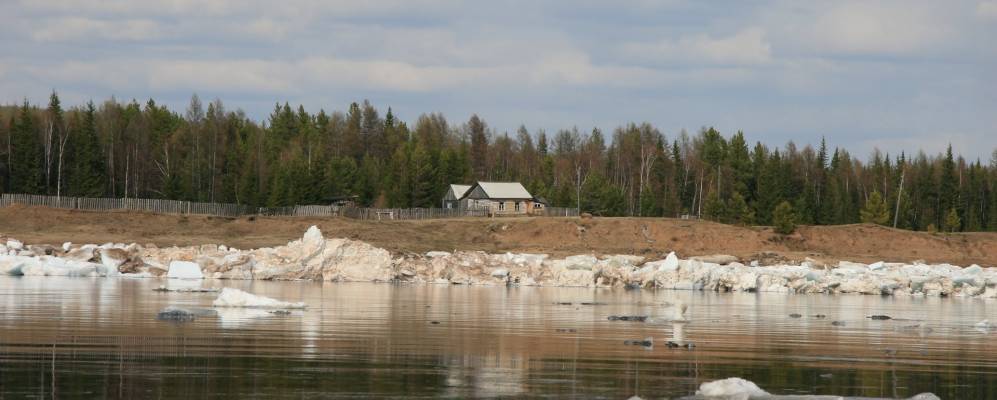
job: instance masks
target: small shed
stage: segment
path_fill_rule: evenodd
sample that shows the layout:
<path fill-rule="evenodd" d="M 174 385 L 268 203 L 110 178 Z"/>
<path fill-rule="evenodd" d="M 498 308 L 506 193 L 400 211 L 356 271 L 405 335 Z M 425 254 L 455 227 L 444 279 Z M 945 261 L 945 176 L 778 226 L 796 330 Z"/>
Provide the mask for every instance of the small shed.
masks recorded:
<path fill-rule="evenodd" d="M 450 184 L 447 192 L 443 199 L 442 207 L 448 209 L 463 208 L 467 207 L 461 207 L 461 201 L 473 185 Z"/>

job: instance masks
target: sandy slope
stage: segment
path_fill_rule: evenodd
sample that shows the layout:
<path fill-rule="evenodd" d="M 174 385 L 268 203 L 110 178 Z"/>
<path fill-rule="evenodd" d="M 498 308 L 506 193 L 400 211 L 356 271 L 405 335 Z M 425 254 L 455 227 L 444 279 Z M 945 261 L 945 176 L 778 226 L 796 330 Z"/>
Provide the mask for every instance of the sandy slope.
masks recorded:
<path fill-rule="evenodd" d="M 748 259 L 759 258 L 800 260 L 808 256 L 820 261 L 850 260 L 872 262 L 877 260 L 944 262 L 962 265 L 977 264 L 988 266 L 997 265 L 997 233 L 933 234 L 896 230 L 868 225 L 854 225 L 827 227 L 801 227 L 796 234 L 784 238 L 763 227 L 737 227 L 707 222 L 654 218 L 600 218 L 583 220 L 575 218 L 517 218 L 366 222 L 342 218 L 228 218 L 193 216 L 186 217 L 137 213 L 99 213 L 16 206 L 0 209 L 0 234 L 15 237 L 30 243 L 60 244 L 66 241 L 78 243 L 131 242 L 170 245 L 222 244 L 242 248 L 280 245 L 297 238 L 311 225 L 318 225 L 327 237 L 343 237 L 361 240 L 397 253 L 437 250 L 482 250 L 490 252 L 542 252 L 560 256 L 585 253 L 610 254 L 635 254 L 659 258 L 673 250 L 684 256 L 724 253 Z M 775 253 L 760 258 L 762 251 Z"/>

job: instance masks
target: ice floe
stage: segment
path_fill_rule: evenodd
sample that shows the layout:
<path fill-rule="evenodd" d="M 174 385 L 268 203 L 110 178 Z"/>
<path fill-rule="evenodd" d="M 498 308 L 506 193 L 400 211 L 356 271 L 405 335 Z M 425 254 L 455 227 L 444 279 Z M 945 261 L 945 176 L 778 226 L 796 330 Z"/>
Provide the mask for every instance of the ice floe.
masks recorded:
<path fill-rule="evenodd" d="M 256 308 L 279 309 L 302 309 L 306 307 L 305 303 L 301 302 L 286 302 L 262 296 L 255 295 L 238 289 L 230 288 L 223 288 L 217 299 L 213 301 L 213 306 L 218 307 L 233 307 Z"/>
<path fill-rule="evenodd" d="M 751 381 L 736 377 L 702 383 L 696 393 L 694 397 L 686 397 L 682 399 L 736 400 L 789 400 L 793 399 L 800 400 L 844 400 L 852 398 L 833 395 L 782 395 L 770 394 Z M 921 393 L 907 399 L 910 400 L 941 400 L 938 396 L 931 393 Z M 862 397 L 863 400 L 877 400 L 872 398 Z"/>

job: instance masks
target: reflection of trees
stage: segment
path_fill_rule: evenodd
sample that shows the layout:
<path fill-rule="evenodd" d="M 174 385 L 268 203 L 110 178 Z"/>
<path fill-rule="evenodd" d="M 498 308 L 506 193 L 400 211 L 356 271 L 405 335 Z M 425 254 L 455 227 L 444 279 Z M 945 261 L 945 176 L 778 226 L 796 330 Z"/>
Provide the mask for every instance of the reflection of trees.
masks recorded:
<path fill-rule="evenodd" d="M 613 397 L 638 392 L 643 396 L 692 393 L 701 381 L 736 376 L 754 381 L 765 389 L 875 396 L 905 396 L 930 390 L 944 398 L 983 398 L 997 391 L 997 367 L 984 355 L 993 345 L 980 336 L 925 336 L 893 329 L 891 324 L 864 319 L 870 311 L 890 310 L 902 318 L 926 309 L 941 310 L 947 315 L 931 315 L 934 323 L 959 323 L 977 310 L 961 302 L 932 299 L 886 299 L 868 296 L 782 296 L 677 292 L 629 292 L 609 290 L 311 283 L 220 282 L 262 295 L 310 304 L 308 311 L 285 317 L 234 318 L 231 326 L 216 317 L 204 317 L 185 325 L 155 321 L 155 312 L 168 305 L 208 308 L 214 295 L 152 293 L 159 280 L 107 280 L 48 278 L 0 278 L 0 292 L 23 296 L 0 296 L 0 390 L 15 397 L 77 393 L 88 393 L 95 397 L 308 397 L 322 393 L 349 394 L 360 393 L 466 397 L 514 397 L 533 394 L 557 397 Z M 643 324 L 606 321 L 606 315 L 647 315 L 675 299 L 690 304 L 690 324 Z M 655 348 L 649 351 L 621 344 L 625 339 L 655 338 Z M 669 349 L 662 345 L 665 340 L 696 343 L 695 350 Z M 831 327 L 831 319 L 848 320 L 846 328 Z M 883 348 L 898 349 L 896 357 L 884 358 Z M 799 311 L 805 318 L 790 320 L 785 315 Z M 830 316 L 821 320 L 809 317 L 818 312 Z M 607 304 L 581 307 L 582 301 Z"/>

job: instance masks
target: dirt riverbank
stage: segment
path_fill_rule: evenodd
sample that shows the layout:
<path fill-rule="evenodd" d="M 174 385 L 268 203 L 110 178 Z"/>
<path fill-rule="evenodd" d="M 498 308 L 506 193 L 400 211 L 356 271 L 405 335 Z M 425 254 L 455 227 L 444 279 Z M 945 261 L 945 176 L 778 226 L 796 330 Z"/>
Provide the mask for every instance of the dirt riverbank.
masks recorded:
<path fill-rule="evenodd" d="M 416 221 L 361 221 L 343 218 L 239 217 L 177 216 L 130 212 L 99 213 L 36 207 L 13 206 L 0 209 L 0 236 L 14 237 L 33 244 L 131 242 L 161 246 L 181 245 L 222 244 L 243 249 L 280 245 L 300 237 L 309 226 L 316 225 L 330 238 L 339 237 L 361 240 L 396 253 L 465 250 L 480 250 L 493 253 L 508 252 L 548 253 L 557 256 L 580 254 L 634 254 L 656 259 L 673 250 L 683 256 L 730 254 L 746 260 L 757 259 L 799 261 L 809 257 L 818 261 L 848 260 L 861 262 L 922 260 L 934 263 L 997 265 L 997 233 L 934 234 L 897 230 L 870 225 L 824 226 L 802 227 L 795 234 L 785 237 L 775 234 L 767 227 L 738 227 L 709 222 L 654 218 L 504 218 L 492 219 L 476 218 Z"/>

